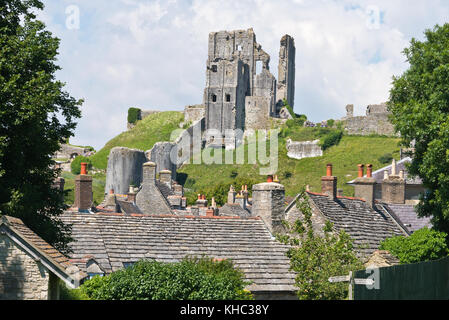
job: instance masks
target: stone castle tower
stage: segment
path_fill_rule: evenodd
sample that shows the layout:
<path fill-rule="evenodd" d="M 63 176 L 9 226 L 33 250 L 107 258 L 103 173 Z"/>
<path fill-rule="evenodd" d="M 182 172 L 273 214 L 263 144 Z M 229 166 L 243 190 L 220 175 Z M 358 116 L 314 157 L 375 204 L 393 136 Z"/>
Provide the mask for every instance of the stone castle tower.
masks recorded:
<path fill-rule="evenodd" d="M 227 129 L 249 129 L 261 124 L 266 124 L 269 117 L 278 117 L 282 101 L 285 97 L 293 108 L 294 101 L 295 59 L 295 50 L 293 37 L 286 35 L 282 38 L 281 43 L 279 70 L 280 79 L 279 84 L 269 70 L 270 57 L 257 42 L 253 29 L 246 30 L 224 31 L 210 33 L 206 77 L 206 87 L 204 91 L 204 104 L 206 108 L 206 130 L 213 129 L 223 137 Z"/>

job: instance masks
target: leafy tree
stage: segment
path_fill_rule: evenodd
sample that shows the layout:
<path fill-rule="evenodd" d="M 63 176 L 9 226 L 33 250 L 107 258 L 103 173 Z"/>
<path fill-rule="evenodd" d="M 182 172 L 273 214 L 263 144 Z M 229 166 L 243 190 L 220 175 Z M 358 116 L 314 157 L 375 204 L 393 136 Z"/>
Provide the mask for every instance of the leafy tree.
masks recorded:
<path fill-rule="evenodd" d="M 421 196 L 421 203 L 416 207 L 420 216 L 433 216 L 432 222 L 435 229 L 449 233 L 449 154 L 447 150 L 449 150 L 449 23 L 442 26 L 435 26 L 433 30 L 426 30 L 424 42 L 412 38 L 410 47 L 405 49 L 404 53 L 410 65 L 409 69 L 401 76 L 393 78 L 393 87 L 390 93 L 389 109 L 392 113 L 391 120 L 397 131 L 401 133 L 403 147 L 415 147 L 413 160 L 409 169 L 410 174 L 421 177 L 427 192 Z"/>
<path fill-rule="evenodd" d="M 79 175 L 81 171 L 81 163 L 87 163 L 88 165 L 88 169 L 90 169 L 92 168 L 92 164 L 90 158 L 83 156 L 79 155 L 81 156 L 78 156 L 72 161 L 71 166 L 71 172 L 76 175 Z"/>
<path fill-rule="evenodd" d="M 0 212 L 22 219 L 24 223 L 48 242 L 64 252 L 67 248 L 66 243 L 70 240 L 69 229 L 56 218 L 63 210 L 64 206 L 60 192 L 50 187 L 58 173 L 50 168 L 54 163 L 52 156 L 73 133 L 76 125 L 75 120 L 81 116 L 79 108 L 83 101 L 76 100 L 63 90 L 64 84 L 55 79 L 55 72 L 60 69 L 56 64 L 59 40 L 46 30 L 44 24 L 37 20 L 32 12 L 44 7 L 40 0 L 0 0 L 0 186 Z"/>
<path fill-rule="evenodd" d="M 142 111 L 138 108 L 129 108 L 128 111 L 128 118 L 127 116 L 128 123 L 133 124 L 135 124 L 139 119 L 141 112 Z"/>
<path fill-rule="evenodd" d="M 178 263 L 161 263 L 153 260 L 141 261 L 129 268 L 117 271 L 108 276 L 102 277 L 97 276 L 82 285 L 81 290 L 83 294 L 93 300 L 244 300 L 253 299 L 249 291 L 243 290 L 248 283 L 243 280 L 244 276 L 241 271 L 234 269 L 232 262 L 227 260 L 217 261 L 207 258 L 198 259 L 194 258 L 187 258 Z"/>
<path fill-rule="evenodd" d="M 382 250 L 388 250 L 391 254 L 399 259 L 402 264 L 406 264 L 437 260 L 449 256 L 449 250 L 446 242 L 447 234 L 426 228 L 424 228 L 415 232 L 409 237 L 399 236 L 390 238 L 383 241 L 380 248 Z"/>
<path fill-rule="evenodd" d="M 288 235 L 277 235 L 277 239 L 294 247 L 287 252 L 291 262 L 291 269 L 297 273 L 296 280 L 296 284 L 299 289 L 298 296 L 301 300 L 341 300 L 348 298 L 348 285 L 345 283 L 329 283 L 328 278 L 334 276 L 346 275 L 351 271 L 359 270 L 364 267 L 353 251 L 353 243 L 349 235 L 342 230 L 337 233 L 330 222 L 325 225 L 322 231 L 322 235 L 317 234 L 312 225 L 312 212 L 307 194 L 303 190 L 297 202 L 297 207 L 302 213 L 304 217 L 302 220 L 298 220 L 292 225 L 285 222 L 288 231 Z"/>

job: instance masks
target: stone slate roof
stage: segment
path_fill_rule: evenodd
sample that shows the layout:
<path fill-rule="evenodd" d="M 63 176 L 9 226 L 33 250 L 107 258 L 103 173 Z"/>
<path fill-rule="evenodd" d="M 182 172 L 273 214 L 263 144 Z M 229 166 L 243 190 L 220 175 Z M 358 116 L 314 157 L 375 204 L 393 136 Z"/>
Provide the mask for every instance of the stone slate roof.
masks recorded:
<path fill-rule="evenodd" d="M 156 180 L 156 185 L 159 189 L 163 196 L 164 196 L 167 200 L 168 196 L 175 195 L 175 194 L 172 189 L 170 189 L 168 185 L 166 183 L 159 181 L 161 180 Z"/>
<path fill-rule="evenodd" d="M 251 215 L 250 211 L 243 209 L 238 203 L 230 204 L 227 203 L 220 208 L 219 209 L 219 215 L 222 216 L 248 217 Z"/>
<path fill-rule="evenodd" d="M 367 257 L 379 248 L 380 242 L 389 237 L 400 235 L 406 235 L 406 232 L 400 228 L 395 220 L 379 206 L 376 206 L 376 210 L 372 209 L 364 200 L 354 198 L 338 197 L 337 201 L 332 201 L 328 196 L 308 192 L 310 198 L 319 210 L 328 220 L 334 224 L 334 228 L 338 230 L 344 229 L 352 238 L 356 247 L 356 252 L 360 255 Z"/>
<path fill-rule="evenodd" d="M 411 233 L 416 231 L 425 227 L 431 228 L 432 226 L 431 222 L 431 218 L 428 217 L 420 218 L 415 210 L 415 205 L 397 204 L 389 204 L 384 206 L 388 211 L 393 213 L 402 223 L 409 231 Z"/>
<path fill-rule="evenodd" d="M 262 221 L 258 218 L 249 218 L 215 217 L 211 218 L 187 216 L 172 216 L 130 215 L 106 213 L 91 214 L 71 213 L 66 213 L 60 217 L 64 223 L 72 224 L 72 236 L 76 241 L 70 245 L 73 251 L 71 259 L 81 259 L 89 255 L 95 258 L 103 270 L 108 273 L 118 270 L 124 267 L 123 263 L 130 263 L 145 259 L 153 259 L 163 262 L 176 262 L 187 256 L 207 256 L 219 259 L 232 259 L 236 266 L 244 272 L 247 279 L 253 282 L 247 289 L 255 292 L 276 291 L 285 291 L 292 292 L 297 290 L 294 286 L 294 280 L 295 274 L 289 271 L 290 263 L 286 255 L 288 247 L 274 240 Z"/>
<path fill-rule="evenodd" d="M 397 174 L 401 171 L 403 170 L 406 181 L 406 184 L 415 185 L 420 185 L 422 184 L 422 180 L 418 177 L 412 178 L 408 173 L 406 166 L 407 163 L 411 163 L 412 159 L 409 157 L 407 157 L 397 162 L 396 167 Z M 390 163 L 390 165 L 382 168 L 373 172 L 372 175 L 373 177 L 376 181 L 376 183 L 380 184 L 383 182 L 384 176 L 384 171 L 388 171 L 391 176 L 392 172 L 392 166 Z M 351 180 L 353 181 L 348 182 L 348 184 L 354 184 L 355 180 Z"/>
<path fill-rule="evenodd" d="M 52 270 L 56 271 L 55 274 L 63 280 L 68 281 L 72 285 L 76 285 L 75 281 L 78 281 L 85 277 L 86 275 L 79 271 L 79 269 L 71 263 L 67 257 L 62 254 L 52 246 L 45 241 L 30 229 L 19 219 L 8 216 L 2 216 L 0 220 L 0 232 L 4 232 L 15 238 L 17 237 L 25 242 L 25 247 L 22 247 L 33 256 L 38 256 L 46 267 L 52 266 Z"/>
<path fill-rule="evenodd" d="M 125 201 L 117 200 L 117 204 L 118 204 L 122 212 L 128 214 L 142 214 L 141 210 L 133 203 L 128 201 Z"/>

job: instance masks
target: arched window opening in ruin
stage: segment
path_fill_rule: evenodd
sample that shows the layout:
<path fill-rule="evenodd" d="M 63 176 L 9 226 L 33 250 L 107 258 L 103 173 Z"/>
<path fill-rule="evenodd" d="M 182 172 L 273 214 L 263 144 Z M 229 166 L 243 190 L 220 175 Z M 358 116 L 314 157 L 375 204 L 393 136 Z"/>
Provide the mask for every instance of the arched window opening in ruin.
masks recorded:
<path fill-rule="evenodd" d="M 212 94 L 212 102 L 216 102 L 217 100 L 217 96 L 214 94 Z"/>
<path fill-rule="evenodd" d="M 217 70 L 217 65 L 212 65 L 212 72 L 217 72 L 218 68 Z"/>
<path fill-rule="evenodd" d="M 230 94 L 226 94 L 226 102 L 230 102 L 231 100 L 231 95 Z"/>
<path fill-rule="evenodd" d="M 237 45 L 236 48 L 237 51 L 242 51 L 242 45 Z"/>
<path fill-rule="evenodd" d="M 262 72 L 263 68 L 263 62 L 261 61 L 256 61 L 256 75 L 258 75 Z"/>

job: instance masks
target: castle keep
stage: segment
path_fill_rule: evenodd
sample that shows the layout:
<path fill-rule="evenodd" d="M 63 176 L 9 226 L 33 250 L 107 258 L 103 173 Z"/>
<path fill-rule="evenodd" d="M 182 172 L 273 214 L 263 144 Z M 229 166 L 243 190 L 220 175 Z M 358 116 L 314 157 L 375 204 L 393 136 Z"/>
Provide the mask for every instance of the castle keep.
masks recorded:
<path fill-rule="evenodd" d="M 270 57 L 257 42 L 253 28 L 248 30 L 224 31 L 210 33 L 206 77 L 206 87 L 204 91 L 204 103 L 206 110 L 206 130 L 214 130 L 224 136 L 226 130 L 242 129 L 259 129 L 261 125 L 267 127 L 269 117 L 279 117 L 284 97 L 293 108 L 295 70 L 295 50 L 293 37 L 286 35 L 282 38 L 281 43 L 279 70 L 280 79 L 278 85 L 276 79 L 269 70 Z M 279 88 L 279 93 L 275 92 Z"/>

